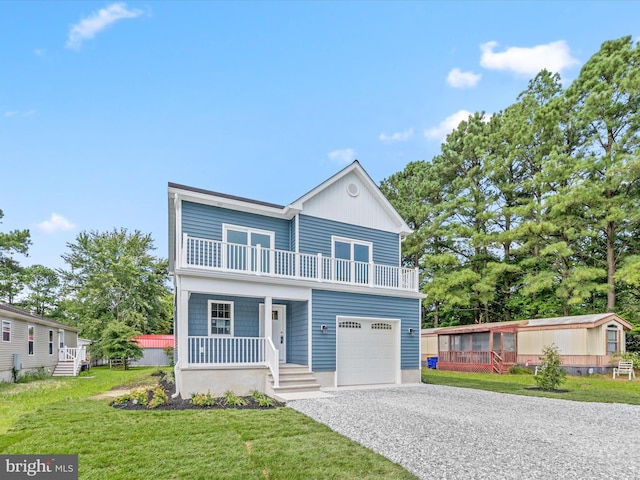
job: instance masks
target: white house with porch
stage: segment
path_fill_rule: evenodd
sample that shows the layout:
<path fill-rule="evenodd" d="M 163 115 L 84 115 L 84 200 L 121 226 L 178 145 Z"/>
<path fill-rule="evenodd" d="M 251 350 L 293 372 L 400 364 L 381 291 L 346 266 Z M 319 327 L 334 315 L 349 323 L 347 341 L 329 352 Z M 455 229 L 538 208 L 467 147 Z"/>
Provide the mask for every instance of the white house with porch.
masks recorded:
<path fill-rule="evenodd" d="M 400 244 L 412 232 L 364 170 L 357 160 L 289 205 L 278 205 L 169 182 L 169 267 L 175 287 L 176 386 L 183 398 L 198 392 L 222 393 L 228 389 L 243 395 L 254 389 L 284 398 L 291 393 L 347 385 L 419 383 L 420 379 L 420 300 L 418 271 L 401 266 Z"/>
<path fill-rule="evenodd" d="M 36 315 L 12 305 L 0 304 L 0 326 L 2 330 L 0 342 L 0 381 L 12 381 L 14 377 L 42 367 L 49 373 L 55 376 L 76 376 L 86 361 L 86 350 L 84 346 L 78 346 L 78 329 L 41 316 Z"/>

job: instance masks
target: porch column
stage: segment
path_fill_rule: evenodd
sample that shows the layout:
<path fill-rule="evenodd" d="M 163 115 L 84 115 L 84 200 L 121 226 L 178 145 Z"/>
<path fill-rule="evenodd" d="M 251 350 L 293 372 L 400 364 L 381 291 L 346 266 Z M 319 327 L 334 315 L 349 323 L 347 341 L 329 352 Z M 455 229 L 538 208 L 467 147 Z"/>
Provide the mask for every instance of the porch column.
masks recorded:
<path fill-rule="evenodd" d="M 272 338 L 272 297 L 266 296 L 264 303 L 264 330 L 266 338 Z"/>
<path fill-rule="evenodd" d="M 178 356 L 181 368 L 188 367 L 188 311 L 189 291 L 180 291 L 180 299 L 178 303 L 178 320 L 176 324 L 178 336 Z"/>

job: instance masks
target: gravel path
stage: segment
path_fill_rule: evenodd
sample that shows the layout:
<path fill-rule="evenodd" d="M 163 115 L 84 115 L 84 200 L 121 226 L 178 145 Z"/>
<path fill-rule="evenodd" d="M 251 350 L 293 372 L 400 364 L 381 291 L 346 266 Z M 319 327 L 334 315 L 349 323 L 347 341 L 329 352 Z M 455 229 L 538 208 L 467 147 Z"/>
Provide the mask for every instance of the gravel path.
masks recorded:
<path fill-rule="evenodd" d="M 423 479 L 469 480 L 474 479 L 554 479 L 571 480 L 640 479 L 640 405 L 586 403 L 502 394 L 470 389 L 430 385 L 417 385 L 406 387 L 342 391 L 335 392 L 335 398 L 290 401 L 287 405 L 396 462 Z"/>

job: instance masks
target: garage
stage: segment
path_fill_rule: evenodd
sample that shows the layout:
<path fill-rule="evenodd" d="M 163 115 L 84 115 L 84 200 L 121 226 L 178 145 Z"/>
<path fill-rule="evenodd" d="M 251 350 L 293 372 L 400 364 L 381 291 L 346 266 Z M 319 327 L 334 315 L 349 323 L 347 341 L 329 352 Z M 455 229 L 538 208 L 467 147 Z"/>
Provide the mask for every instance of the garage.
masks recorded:
<path fill-rule="evenodd" d="M 379 319 L 352 317 L 337 317 L 337 385 L 393 384 L 399 382 L 399 363 L 400 357 L 399 320 L 391 319 Z"/>

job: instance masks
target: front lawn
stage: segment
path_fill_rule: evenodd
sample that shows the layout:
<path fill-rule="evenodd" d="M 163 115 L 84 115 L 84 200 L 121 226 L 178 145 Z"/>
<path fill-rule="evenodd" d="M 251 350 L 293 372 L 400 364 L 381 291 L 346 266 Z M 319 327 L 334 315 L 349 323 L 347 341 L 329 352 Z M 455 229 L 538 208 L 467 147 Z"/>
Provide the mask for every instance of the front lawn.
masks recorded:
<path fill-rule="evenodd" d="M 15 415 L 20 408 L 20 400 L 28 391 L 10 394 L 10 389 L 0 389 L 0 402 L 12 404 L 4 410 L 12 412 L 13 420 L 7 433 L 0 436 L 0 452 L 27 454 L 78 454 L 80 479 L 141 479 L 152 478 L 175 479 L 285 479 L 333 478 L 338 479 L 416 478 L 398 465 L 291 409 L 249 410 L 124 411 L 109 406 L 109 400 L 93 400 L 86 398 L 98 392 L 97 384 L 106 385 L 106 377 L 114 374 L 106 369 L 93 369 L 94 379 L 84 379 L 87 394 L 78 396 L 59 394 L 63 391 L 79 393 L 76 389 L 57 384 L 58 380 L 47 380 L 38 387 L 43 401 L 35 407 L 25 407 L 21 415 Z M 123 384 L 144 382 L 151 372 L 142 370 L 118 373 L 131 376 Z M 73 384 L 82 379 L 64 379 Z"/>
<path fill-rule="evenodd" d="M 569 390 L 565 392 L 547 392 L 533 389 L 536 385 L 533 375 L 492 374 L 457 372 L 422 368 L 422 379 L 423 383 L 469 388 L 521 395 L 564 399 L 577 401 L 590 402 L 640 404 L 640 380 L 612 379 L 611 376 L 602 375 L 580 376 L 566 376 L 567 381 L 560 386 L 560 390 Z"/>

